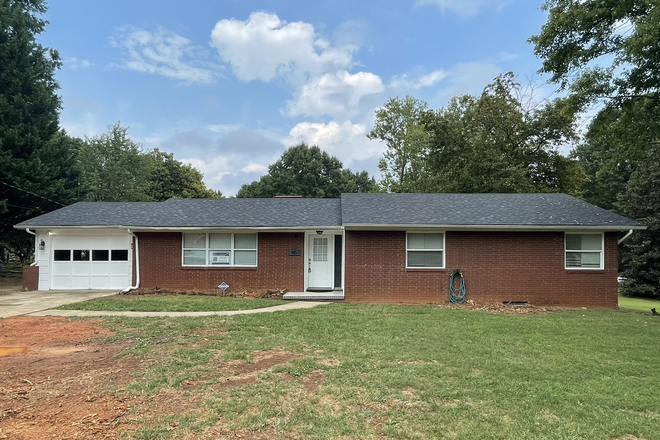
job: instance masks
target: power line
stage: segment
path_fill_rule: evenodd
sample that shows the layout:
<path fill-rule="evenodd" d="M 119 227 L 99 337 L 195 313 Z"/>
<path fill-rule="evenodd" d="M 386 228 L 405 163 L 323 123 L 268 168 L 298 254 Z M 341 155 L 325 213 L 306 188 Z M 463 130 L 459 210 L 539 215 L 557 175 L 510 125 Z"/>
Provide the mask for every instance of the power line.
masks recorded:
<path fill-rule="evenodd" d="M 16 186 L 0 180 L 0 184 L 1 183 L 12 188 L 19 190 L 37 197 L 51 202 L 59 205 L 65 207 L 66 205 L 51 199 L 44 197 L 25 189 Z"/>

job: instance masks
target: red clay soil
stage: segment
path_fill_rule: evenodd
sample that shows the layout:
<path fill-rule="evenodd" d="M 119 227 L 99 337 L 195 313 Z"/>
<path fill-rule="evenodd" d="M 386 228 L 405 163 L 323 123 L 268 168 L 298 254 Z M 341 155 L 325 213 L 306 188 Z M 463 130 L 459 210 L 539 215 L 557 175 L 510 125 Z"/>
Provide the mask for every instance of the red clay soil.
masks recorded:
<path fill-rule="evenodd" d="M 128 383 L 133 373 L 141 368 L 139 359 L 131 356 L 115 356 L 129 345 L 125 342 L 108 342 L 96 337 L 111 336 L 112 332 L 99 326 L 92 320 L 71 321 L 65 318 L 41 317 L 16 317 L 0 320 L 0 439 L 28 440 L 39 439 L 115 439 L 119 433 L 129 428 L 122 421 L 132 403 L 110 393 Z"/>

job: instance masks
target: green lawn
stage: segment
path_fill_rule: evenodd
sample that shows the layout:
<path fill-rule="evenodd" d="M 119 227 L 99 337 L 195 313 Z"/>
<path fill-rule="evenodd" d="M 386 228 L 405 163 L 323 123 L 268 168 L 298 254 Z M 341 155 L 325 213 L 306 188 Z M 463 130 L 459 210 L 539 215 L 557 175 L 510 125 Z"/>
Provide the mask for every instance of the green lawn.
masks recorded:
<path fill-rule="evenodd" d="M 660 312 L 660 301 L 656 300 L 639 298 L 632 298 L 623 296 L 619 296 L 619 309 L 623 311 L 642 312 L 650 314 L 652 308 L 656 308 L 659 314 Z"/>
<path fill-rule="evenodd" d="M 245 438 L 366 439 L 396 438 L 405 439 L 618 439 L 627 435 L 647 440 L 660 439 L 660 319 L 633 313 L 598 310 L 565 311 L 541 315 L 509 315 L 425 306 L 330 304 L 322 307 L 269 314 L 200 318 L 104 318 L 104 325 L 117 331 L 115 338 L 129 338 L 137 344 L 126 352 L 143 358 L 146 368 L 135 373 L 132 384 L 115 392 L 119 395 L 167 397 L 158 407 L 158 415 L 135 417 L 138 428 L 126 437 L 143 439 L 192 438 L 216 438 L 239 435 Z M 175 407 L 167 403 L 177 396 Z"/>
<path fill-rule="evenodd" d="M 176 295 L 168 296 L 149 296 L 115 295 L 77 303 L 62 305 L 57 309 L 66 310 L 84 310 L 97 311 L 101 310 L 114 311 L 159 311 L 166 312 L 209 311 L 222 311 L 241 310 L 261 308 L 287 303 L 282 300 L 258 299 L 231 298 L 225 297 Z"/>

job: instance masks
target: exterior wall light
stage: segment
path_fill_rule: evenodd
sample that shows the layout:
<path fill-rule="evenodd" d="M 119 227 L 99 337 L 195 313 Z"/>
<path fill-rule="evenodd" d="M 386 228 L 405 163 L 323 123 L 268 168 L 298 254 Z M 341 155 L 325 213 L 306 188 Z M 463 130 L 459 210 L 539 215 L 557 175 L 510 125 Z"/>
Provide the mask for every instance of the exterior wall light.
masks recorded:
<path fill-rule="evenodd" d="M 322 235 L 323 233 L 323 231 L 321 231 L 317 230 L 316 233 L 318 235 Z"/>
<path fill-rule="evenodd" d="M 39 250 L 41 251 L 45 250 L 45 243 L 43 239 L 42 239 L 39 244 Z"/>

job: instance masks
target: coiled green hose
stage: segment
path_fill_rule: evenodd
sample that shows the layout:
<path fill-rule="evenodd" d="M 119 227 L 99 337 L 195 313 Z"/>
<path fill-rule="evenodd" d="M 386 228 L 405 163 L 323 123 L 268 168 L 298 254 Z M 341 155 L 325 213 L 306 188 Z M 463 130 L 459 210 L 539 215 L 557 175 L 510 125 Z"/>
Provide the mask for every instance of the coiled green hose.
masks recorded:
<path fill-rule="evenodd" d="M 461 269 L 457 269 L 453 271 L 450 277 L 450 281 L 449 285 L 450 293 L 449 297 L 451 302 L 457 304 L 462 304 L 465 300 L 466 293 L 465 280 Z M 454 286 L 454 279 L 456 275 L 460 276 L 460 282 L 457 290 Z"/>

